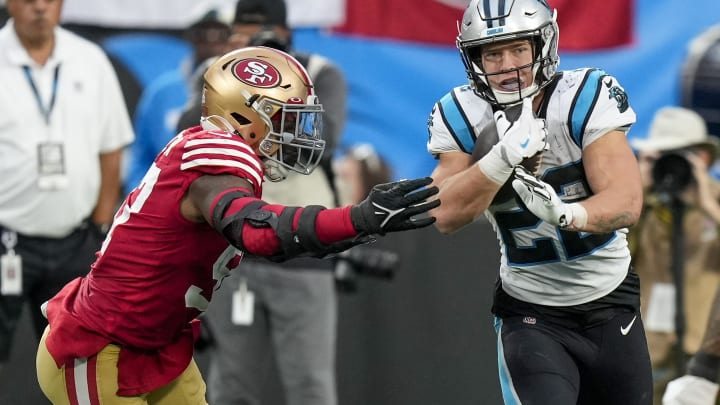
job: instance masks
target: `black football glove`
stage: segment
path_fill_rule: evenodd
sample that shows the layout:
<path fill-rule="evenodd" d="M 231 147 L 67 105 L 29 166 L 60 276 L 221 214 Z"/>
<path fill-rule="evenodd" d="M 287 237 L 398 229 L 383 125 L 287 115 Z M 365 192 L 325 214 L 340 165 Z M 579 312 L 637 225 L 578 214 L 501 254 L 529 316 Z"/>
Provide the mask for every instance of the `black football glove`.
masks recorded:
<path fill-rule="evenodd" d="M 424 188 L 433 182 L 431 177 L 419 178 L 421 179 L 405 180 L 375 185 L 365 200 L 351 208 L 351 221 L 356 230 L 362 234 L 378 234 L 383 235 L 388 232 L 397 232 L 425 227 L 435 222 L 435 218 L 431 216 L 422 218 L 412 218 L 415 216 L 426 212 L 440 205 L 440 200 L 426 201 L 430 197 L 440 192 L 436 186 Z"/>

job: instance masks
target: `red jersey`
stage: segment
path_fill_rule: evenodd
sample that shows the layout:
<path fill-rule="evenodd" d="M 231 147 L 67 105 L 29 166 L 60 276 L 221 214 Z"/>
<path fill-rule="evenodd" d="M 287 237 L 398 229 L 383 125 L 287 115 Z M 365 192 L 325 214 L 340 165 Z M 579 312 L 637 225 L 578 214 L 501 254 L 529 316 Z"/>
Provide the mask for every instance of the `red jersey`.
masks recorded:
<path fill-rule="evenodd" d="M 180 211 L 180 203 L 192 182 L 202 175 L 230 174 L 247 179 L 252 183 L 257 197 L 261 197 L 262 177 L 262 164 L 250 147 L 240 138 L 224 132 L 204 131 L 198 126 L 180 133 L 160 153 L 139 186 L 129 194 L 115 217 L 112 227 L 88 275 L 71 282 L 48 302 L 47 313 L 51 329 L 47 341 L 47 347 L 59 367 L 78 358 L 89 357 L 111 343 L 121 346 L 119 365 L 119 395 L 135 395 L 152 391 L 172 381 L 186 369 L 192 357 L 194 339 L 197 335 L 197 316 L 206 309 L 217 283 L 239 264 L 241 254 L 207 223 L 193 223 L 184 218 Z"/>

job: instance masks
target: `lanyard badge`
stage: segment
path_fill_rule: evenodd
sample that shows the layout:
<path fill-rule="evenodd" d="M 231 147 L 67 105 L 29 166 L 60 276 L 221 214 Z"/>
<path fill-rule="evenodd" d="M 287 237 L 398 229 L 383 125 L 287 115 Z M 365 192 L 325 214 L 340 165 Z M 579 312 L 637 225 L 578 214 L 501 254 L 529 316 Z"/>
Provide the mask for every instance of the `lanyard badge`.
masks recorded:
<path fill-rule="evenodd" d="M 254 293 L 248 290 L 247 281 L 243 278 L 240 283 L 239 287 L 233 294 L 231 319 L 233 324 L 238 325 L 252 325 L 254 312 Z"/>
<path fill-rule="evenodd" d="M 38 189 L 46 191 L 65 189 L 68 185 L 68 180 L 66 174 L 64 148 L 62 143 L 45 142 L 38 145 Z"/>
<path fill-rule="evenodd" d="M 17 244 L 17 234 L 13 231 L 3 230 L 1 238 L 6 251 L 0 258 L 0 295 L 6 296 L 13 295 L 22 295 L 22 261 L 20 256 L 15 253 L 14 248 Z"/>

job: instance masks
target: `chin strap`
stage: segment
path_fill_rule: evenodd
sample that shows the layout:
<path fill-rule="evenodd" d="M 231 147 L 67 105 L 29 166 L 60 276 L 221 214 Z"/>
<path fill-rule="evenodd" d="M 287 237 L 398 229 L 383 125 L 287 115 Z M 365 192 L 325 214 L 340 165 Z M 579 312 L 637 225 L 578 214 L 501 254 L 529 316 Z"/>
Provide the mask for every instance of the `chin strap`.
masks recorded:
<path fill-rule="evenodd" d="M 204 130 L 209 131 L 221 131 L 226 132 L 240 136 L 239 132 L 224 118 L 220 116 L 216 115 L 212 115 L 207 117 L 201 117 L 200 124 Z M 218 125 L 213 121 L 218 121 L 222 126 Z"/>
<path fill-rule="evenodd" d="M 265 158 L 261 158 L 263 166 L 264 171 L 264 175 L 266 179 L 272 182 L 278 182 L 286 179 L 288 174 L 287 170 L 283 167 L 278 162 Z"/>

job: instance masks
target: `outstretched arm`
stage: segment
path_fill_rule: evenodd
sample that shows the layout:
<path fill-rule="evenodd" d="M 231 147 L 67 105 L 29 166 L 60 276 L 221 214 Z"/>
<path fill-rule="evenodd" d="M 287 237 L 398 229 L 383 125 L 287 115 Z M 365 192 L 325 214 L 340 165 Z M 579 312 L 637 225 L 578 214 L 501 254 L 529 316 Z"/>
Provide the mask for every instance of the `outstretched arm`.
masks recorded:
<path fill-rule="evenodd" d="M 440 191 L 437 197 L 444 203 L 430 213 L 437 219 L 436 226 L 439 231 L 445 234 L 453 233 L 481 216 L 499 190 L 501 185 L 493 181 L 485 175 L 477 164 L 473 164 L 471 156 L 462 152 L 449 152 L 440 155 L 438 164 L 432 174 L 433 184 L 439 187 Z"/>
<path fill-rule="evenodd" d="M 367 240 L 364 236 L 409 230 L 427 226 L 435 222 L 433 217 L 416 217 L 441 204 L 439 200 L 427 202 L 428 198 L 438 192 L 436 187 L 425 188 L 432 182 L 430 178 L 400 181 L 376 186 L 364 201 L 356 205 L 330 209 L 319 206 L 293 207 L 267 203 L 255 197 L 249 182 L 239 177 L 224 175 L 220 176 L 202 176 L 193 182 L 182 205 L 182 212 L 185 217 L 196 222 L 208 222 L 232 244 L 242 250 L 252 254 L 284 259 L 306 254 L 318 256 L 343 250 Z"/>

